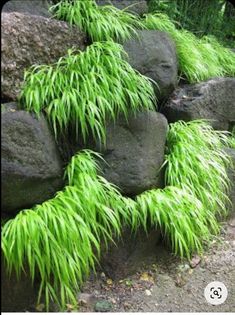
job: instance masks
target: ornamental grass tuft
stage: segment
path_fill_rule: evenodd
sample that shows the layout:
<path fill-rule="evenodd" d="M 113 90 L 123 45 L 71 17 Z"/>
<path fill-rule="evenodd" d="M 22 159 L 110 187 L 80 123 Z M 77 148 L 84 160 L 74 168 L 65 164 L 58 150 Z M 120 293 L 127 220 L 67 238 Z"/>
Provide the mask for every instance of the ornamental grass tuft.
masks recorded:
<path fill-rule="evenodd" d="M 219 228 L 214 216 L 210 218 L 212 219 L 213 231 L 210 230 L 208 224 L 206 216 L 206 210 L 202 202 L 193 194 L 183 188 L 172 186 L 168 186 L 163 189 L 153 189 L 145 192 L 140 195 L 136 199 L 140 223 L 144 227 L 146 228 L 147 221 L 152 226 L 160 229 L 165 239 L 170 245 L 174 254 L 189 258 L 193 252 L 202 253 L 204 242 L 209 240 L 211 238 L 212 232 L 218 232 Z"/>
<path fill-rule="evenodd" d="M 123 10 L 120 10 L 112 5 L 98 6 L 94 0 L 83 0 L 79 1 L 75 0 L 70 1 L 68 0 L 64 0 L 51 7 L 50 10 L 57 19 L 67 21 L 69 24 L 78 26 L 82 30 L 87 33 L 92 42 L 99 41 L 113 40 L 120 42 L 129 38 L 136 33 L 136 28 L 144 28 L 143 24 L 137 16 Z"/>
<path fill-rule="evenodd" d="M 219 232 L 218 216 L 225 215 L 229 200 L 226 194 L 229 188 L 229 182 L 226 171 L 230 161 L 223 148 L 231 142 L 226 133 L 214 131 L 205 121 L 195 121 L 187 123 L 181 121 L 170 125 L 167 139 L 167 148 L 165 177 L 167 186 L 163 189 L 152 189 L 137 196 L 135 200 L 123 197 L 115 186 L 108 182 L 101 176 L 98 162 L 100 155 L 89 150 L 85 150 L 73 156 L 65 172 L 67 183 L 63 191 L 58 192 L 55 197 L 31 209 L 21 211 L 15 218 L 4 223 L 2 230 L 2 250 L 9 271 L 15 270 L 18 276 L 27 265 L 32 281 L 39 272 L 41 280 L 39 299 L 43 296 L 48 310 L 50 301 L 57 302 L 63 310 L 68 302 L 76 305 L 76 294 L 91 268 L 94 271 L 100 257 L 101 246 L 102 242 L 107 246 L 116 237 L 120 237 L 124 226 L 129 227 L 135 233 L 141 225 L 147 232 L 150 226 L 160 229 L 176 255 L 189 258 L 195 252 L 202 253 L 205 244 L 209 242 L 214 234 Z"/>
<path fill-rule="evenodd" d="M 184 77 L 191 83 L 199 82 L 213 77 L 222 76 L 235 76 L 235 54 L 231 50 L 224 47 L 213 37 L 205 36 L 200 39 L 190 32 L 183 29 L 177 29 L 174 24 L 167 15 L 160 13 L 153 14 L 149 14 L 145 15 L 145 25 L 147 29 L 163 31 L 167 32 L 171 36 L 175 43 L 177 56 L 178 57 L 180 76 Z"/>
<path fill-rule="evenodd" d="M 188 123 L 181 121 L 171 125 L 167 138 L 167 144 L 169 152 L 166 157 L 167 166 L 165 174 L 166 185 L 170 185 L 181 188 L 197 197 L 201 201 L 204 206 L 209 226 L 211 225 L 211 215 L 226 215 L 227 211 L 227 207 L 229 200 L 227 196 L 230 186 L 230 182 L 226 171 L 231 162 L 229 157 L 224 148 L 230 144 L 230 140 L 227 132 L 216 131 L 208 124 L 202 120 L 196 120 Z"/>
<path fill-rule="evenodd" d="M 25 73 L 25 81 L 20 98 L 21 107 L 29 111 L 34 111 L 38 116 L 42 110 L 45 112 L 54 130 L 55 136 L 60 132 L 65 132 L 70 125 L 73 128 L 77 137 L 80 133 L 85 141 L 89 132 L 101 141 L 105 141 L 105 126 L 107 119 L 116 119 L 121 113 L 127 118 L 130 112 L 134 113 L 141 110 L 146 110 L 155 108 L 156 104 L 156 100 L 153 87 L 150 79 L 142 75 L 131 67 L 128 62 L 124 59 L 125 53 L 122 46 L 111 41 L 106 42 L 97 42 L 88 47 L 84 52 L 77 53 L 74 51 L 70 50 L 67 56 L 60 58 L 58 62 L 52 65 L 35 66 Z"/>
<path fill-rule="evenodd" d="M 81 284 L 91 269 L 95 270 L 95 265 L 100 254 L 100 245 L 103 240 L 106 244 L 116 236 L 120 235 L 122 226 L 128 218 L 128 204 L 125 208 L 125 200 L 114 186 L 97 174 L 98 168 L 95 158 L 100 156 L 88 150 L 84 150 L 73 157 L 65 172 L 68 179 L 68 185 L 53 198 L 31 209 L 23 210 L 13 219 L 6 222 L 2 229 L 2 249 L 7 267 L 10 272 L 14 269 L 18 276 L 27 265 L 32 281 L 38 272 L 41 279 L 38 301 L 44 296 L 47 309 L 51 300 L 57 303 L 63 310 L 68 302 L 76 305 L 76 295 Z"/>

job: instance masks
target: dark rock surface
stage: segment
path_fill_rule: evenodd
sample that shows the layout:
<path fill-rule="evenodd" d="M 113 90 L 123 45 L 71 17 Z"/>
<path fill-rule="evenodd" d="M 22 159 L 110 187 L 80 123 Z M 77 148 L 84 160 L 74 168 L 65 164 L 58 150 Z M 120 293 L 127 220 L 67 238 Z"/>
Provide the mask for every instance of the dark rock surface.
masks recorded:
<path fill-rule="evenodd" d="M 23 81 L 24 70 L 33 65 L 47 64 L 55 62 L 62 56 L 66 55 L 67 51 L 73 46 L 81 50 L 85 48 L 85 44 L 86 40 L 84 34 L 76 27 L 70 27 L 67 23 L 39 16 L 35 16 L 16 12 L 10 13 L 2 13 L 2 47 L 1 45 L 2 59 L 1 67 L 2 73 L 2 84 L 1 95 L 5 102 L 16 99 L 21 89 Z"/>
<path fill-rule="evenodd" d="M 38 290 L 39 289 L 37 284 L 32 287 L 32 282 L 28 276 L 22 275 L 19 281 L 14 273 L 10 277 L 6 270 L 4 263 L 2 263 L 1 266 L 1 312 L 20 312 L 29 311 L 31 307 L 36 305 Z"/>
<path fill-rule="evenodd" d="M 122 238 L 114 244 L 110 244 L 108 251 L 103 250 L 103 256 L 101 259 L 101 269 L 104 273 L 106 277 L 115 280 L 119 280 L 129 276 L 133 274 L 145 263 L 152 261 L 152 257 L 156 254 L 157 246 L 161 238 L 161 234 L 159 229 L 153 229 L 148 232 L 148 235 L 144 230 L 140 229 L 137 234 L 131 233 L 130 229 L 124 229 L 122 234 Z"/>
<path fill-rule="evenodd" d="M 157 83 L 159 88 L 155 87 L 157 98 L 162 101 L 167 99 L 177 85 L 177 68 L 178 70 L 177 62 L 176 53 L 174 44 L 170 38 L 166 33 L 153 30 L 142 30 L 138 32 L 138 38 L 129 40 L 124 43 L 124 48 L 127 53 L 129 57 L 128 62 L 137 70 L 142 74 L 152 79 Z"/>
<path fill-rule="evenodd" d="M 198 84 L 190 85 L 186 85 L 175 90 L 170 100 L 162 110 L 162 112 L 167 118 L 169 123 L 178 121 L 179 120 L 189 121 L 197 119 L 212 119 L 211 124 L 215 129 L 224 130 L 229 130 L 231 126 L 235 123 L 235 78 L 216 78 Z"/>
<path fill-rule="evenodd" d="M 106 131 L 106 145 L 102 144 L 90 137 L 89 136 L 85 145 L 82 141 L 80 136 L 76 142 L 72 136 L 68 136 L 60 141 L 59 149 L 65 165 L 69 162 L 71 157 L 80 150 L 85 149 L 90 149 L 101 153 L 106 162 L 101 164 L 102 176 L 119 187 L 121 191 L 124 195 L 134 196 L 148 189 L 155 187 L 163 187 L 163 172 L 159 171 L 164 161 L 164 156 L 166 136 L 168 126 L 166 118 L 162 114 L 152 111 L 147 112 L 141 112 L 136 115 L 130 114 L 127 122 L 125 118 L 119 117 L 115 123 L 111 122 L 107 122 Z"/>
<path fill-rule="evenodd" d="M 103 156 L 108 165 L 106 163 L 102 165 L 103 176 L 109 181 L 117 185 L 125 195 L 136 195 L 144 191 L 153 187 L 162 187 L 162 174 L 159 170 L 164 160 L 164 155 L 167 127 L 167 122 L 164 116 L 153 111 L 139 113 L 135 116 L 131 115 L 127 123 L 124 118 L 119 118 L 115 124 L 110 123 L 107 128 L 107 136 L 106 147 L 101 146 L 97 149 L 103 153 Z"/>
<path fill-rule="evenodd" d="M 46 17 L 50 17 L 51 15 L 48 10 L 49 6 L 49 5 L 48 1 L 44 0 L 9 0 L 4 4 L 2 8 L 2 12 L 19 12 L 28 14 L 33 15 L 43 16 Z"/>
<path fill-rule="evenodd" d="M 123 10 L 123 9 L 127 8 L 127 11 L 140 15 L 142 15 L 148 12 L 148 8 L 147 1 L 145 0 L 104 0 L 98 0 L 95 2 L 99 5 L 109 5 L 111 4 L 119 9 Z"/>
<path fill-rule="evenodd" d="M 1 129 L 2 137 L 1 147 L 2 159 L 2 183 L 1 187 L 2 203 L 2 211 L 8 214 L 12 214 L 23 208 L 31 207 L 36 204 L 44 201 L 52 197 L 56 191 L 60 190 L 63 186 L 63 171 L 54 138 L 43 115 L 39 120 L 29 113 L 21 110 L 16 110 L 15 103 L 2 105 L 2 125 Z"/>

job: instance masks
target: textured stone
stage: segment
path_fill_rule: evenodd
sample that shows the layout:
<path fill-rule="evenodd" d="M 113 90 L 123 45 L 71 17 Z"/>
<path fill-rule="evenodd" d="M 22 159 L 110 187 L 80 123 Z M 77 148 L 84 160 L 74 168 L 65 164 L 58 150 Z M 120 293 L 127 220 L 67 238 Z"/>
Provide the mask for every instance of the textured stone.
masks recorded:
<path fill-rule="evenodd" d="M 189 121 L 197 119 L 207 119 L 212 120 L 211 123 L 215 129 L 224 130 L 229 130 L 234 123 L 235 125 L 235 78 L 216 78 L 208 81 L 192 85 L 185 85 L 179 88 L 173 93 L 172 97 L 167 104 L 163 107 L 162 112 L 167 118 L 169 123 L 180 120 Z"/>
<path fill-rule="evenodd" d="M 167 129 L 167 122 L 164 116 L 153 111 L 139 113 L 135 116 L 130 116 L 127 123 L 124 118 L 117 119 L 116 124 L 110 123 L 107 127 L 107 138 L 106 147 L 96 148 L 102 152 L 105 160 L 107 164 L 102 165 L 103 176 L 109 181 L 117 185 L 125 195 L 135 195 L 153 187 L 160 187 L 163 185 L 162 180 L 162 174 L 159 170 L 164 160 L 164 154 Z"/>
<path fill-rule="evenodd" d="M 36 204 L 44 201 L 52 197 L 56 191 L 60 190 L 63 186 L 63 170 L 54 139 L 44 117 L 37 119 L 31 114 L 21 110 L 16 110 L 15 104 L 6 104 L 2 106 L 2 125 L 1 129 L 2 137 L 1 147 L 2 157 L 2 183 L 1 187 L 2 203 L 2 210 L 6 213 L 10 215 L 23 208 L 31 207 Z"/>
<path fill-rule="evenodd" d="M 160 228 L 156 228 L 149 230 L 148 235 L 144 230 L 140 228 L 136 234 L 133 233 L 127 228 L 122 231 L 122 236 L 121 240 L 115 240 L 115 244 L 110 244 L 108 250 L 104 247 L 102 251 L 102 256 L 101 260 L 100 265 L 106 276 L 111 279 L 116 280 L 124 279 L 134 274 L 139 271 L 144 264 L 148 265 L 156 261 L 156 255 L 158 251 L 158 248 L 161 238 Z"/>
<path fill-rule="evenodd" d="M 158 84 L 158 88 L 155 87 L 157 98 L 162 101 L 167 99 L 174 89 L 177 83 L 177 61 L 175 47 L 174 43 L 166 33 L 153 30 L 139 30 L 138 33 L 138 38 L 133 38 L 129 40 L 124 43 L 124 48 L 127 53 L 129 57 L 128 61 L 132 66 L 142 74 L 154 80 Z"/>
<path fill-rule="evenodd" d="M 121 10 L 125 9 L 130 12 L 133 13 L 140 15 L 142 15 L 148 12 L 148 8 L 147 1 L 143 0 L 139 0 L 135 1 L 131 0 L 98 0 L 95 2 L 99 5 L 109 5 L 111 4 Z"/>
<path fill-rule="evenodd" d="M 36 305 L 38 290 L 39 288 L 37 282 L 33 287 L 31 279 L 28 276 L 22 275 L 19 280 L 13 272 L 10 277 L 6 270 L 5 265 L 3 262 L 1 265 L 1 312 L 23 312 L 32 310 Z"/>
<path fill-rule="evenodd" d="M 46 17 L 50 17 L 51 15 L 48 10 L 49 6 L 49 3 L 45 0 L 8 0 L 4 5 L 2 9 L 2 12 L 19 12 L 28 14 L 33 15 L 37 15 Z"/>
<path fill-rule="evenodd" d="M 85 35 L 76 27 L 70 27 L 67 23 L 39 16 L 13 12 L 11 13 L 2 13 L 2 47 L 1 45 L 2 59 L 1 67 L 2 73 L 2 86 L 1 93 L 2 97 L 5 102 L 16 99 L 21 89 L 23 81 L 24 70 L 33 65 L 49 64 L 54 62 L 66 54 L 68 50 L 73 46 L 81 50 L 85 48 Z"/>

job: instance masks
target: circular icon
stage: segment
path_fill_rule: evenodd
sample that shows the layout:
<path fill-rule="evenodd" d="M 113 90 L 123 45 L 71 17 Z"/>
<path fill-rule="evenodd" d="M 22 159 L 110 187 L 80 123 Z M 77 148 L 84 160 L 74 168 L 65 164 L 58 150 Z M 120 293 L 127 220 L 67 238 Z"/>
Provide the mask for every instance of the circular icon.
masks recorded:
<path fill-rule="evenodd" d="M 217 281 L 213 281 L 207 285 L 204 291 L 204 295 L 208 303 L 212 304 L 213 305 L 218 305 L 222 304 L 226 301 L 228 294 L 228 292 L 226 286 L 221 282 Z"/>

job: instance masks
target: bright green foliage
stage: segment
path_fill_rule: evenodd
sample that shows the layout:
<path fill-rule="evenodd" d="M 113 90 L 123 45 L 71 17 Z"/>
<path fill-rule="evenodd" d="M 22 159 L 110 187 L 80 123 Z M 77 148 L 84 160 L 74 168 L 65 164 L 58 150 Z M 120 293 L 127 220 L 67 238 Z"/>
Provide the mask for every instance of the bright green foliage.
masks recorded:
<path fill-rule="evenodd" d="M 230 147 L 235 149 L 235 126 L 234 126 L 231 133 L 230 143 Z"/>
<path fill-rule="evenodd" d="M 208 220 L 208 226 L 212 225 L 212 217 L 217 214 L 226 214 L 227 210 L 228 200 L 227 194 L 229 187 L 229 179 L 226 170 L 230 163 L 230 159 L 223 149 L 224 145 L 228 146 L 230 141 L 227 136 L 226 132 L 216 131 L 208 124 L 200 120 L 187 123 L 181 121 L 171 125 L 167 138 L 167 144 L 169 151 L 166 157 L 167 165 L 165 176 L 166 181 L 166 185 L 170 185 L 178 187 L 190 193 L 199 199 L 202 203 L 205 210 L 206 219 Z"/>
<path fill-rule="evenodd" d="M 209 214 L 209 218 L 207 211 L 202 202 L 198 199 L 194 195 L 183 188 L 169 186 L 162 190 L 158 189 L 149 190 L 138 196 L 136 201 L 138 205 L 140 218 L 142 225 L 145 227 L 148 219 L 151 225 L 160 228 L 171 245 L 173 251 L 178 255 L 189 258 L 194 251 L 201 253 L 203 249 L 203 242 L 209 240 L 212 232 L 216 233 L 219 229 L 215 217 Z M 212 229 L 211 231 L 208 227 L 208 221 L 206 220 L 210 218 Z"/>
<path fill-rule="evenodd" d="M 96 255 L 99 258 L 101 240 L 110 241 L 115 235 L 119 235 L 121 230 L 121 222 L 124 223 L 128 215 L 128 199 L 126 207 L 125 200 L 115 188 L 102 177 L 97 175 L 97 165 L 91 152 L 87 150 L 73 157 L 66 171 L 68 178 L 68 185 L 52 199 L 38 205 L 32 210 L 23 210 L 13 219 L 4 224 L 2 231 L 2 249 L 10 272 L 13 267 L 18 275 L 23 270 L 26 261 L 33 281 L 36 271 L 40 271 L 41 283 L 39 300 L 44 292 L 47 308 L 51 299 L 55 301 L 64 309 L 66 303 L 76 303 L 76 293 L 84 278 L 97 261 Z"/>
<path fill-rule="evenodd" d="M 197 38 L 194 34 L 182 29 L 177 29 L 167 15 L 159 13 L 154 14 L 149 14 L 145 16 L 145 24 L 148 29 L 154 29 L 168 32 L 174 40 L 179 64 L 180 75 L 184 76 L 191 83 L 197 82 L 218 76 L 235 76 L 235 53 L 221 46 L 216 39 L 208 36 L 201 39 Z"/>
<path fill-rule="evenodd" d="M 153 189 L 140 195 L 134 200 L 122 196 L 116 187 L 99 175 L 100 171 L 95 158 L 100 158 L 99 154 L 86 150 L 74 156 L 64 172 L 68 182 L 64 190 L 57 193 L 55 197 L 31 209 L 21 211 L 15 218 L 4 223 L 2 230 L 2 249 L 9 271 L 14 269 L 18 275 L 27 266 L 33 281 L 36 274 L 40 273 L 41 281 L 39 299 L 44 295 L 47 308 L 51 299 L 64 308 L 66 303 L 76 304 L 76 294 L 90 269 L 94 269 L 100 256 L 101 244 L 104 240 L 106 246 L 116 236 L 120 236 L 123 225 L 129 226 L 134 232 L 142 225 L 147 232 L 149 224 L 160 228 L 171 245 L 175 254 L 190 257 L 193 251 L 202 252 L 204 241 L 210 241 L 211 234 L 219 231 L 216 215 L 226 213 L 227 197 L 229 182 L 226 172 L 229 160 L 222 147 L 232 142 L 222 133 L 216 132 L 208 125 L 200 120 L 191 123 L 178 122 L 170 126 L 167 139 L 166 172 L 166 188 L 162 190 Z M 25 74 L 25 83 L 20 99 L 22 107 L 39 115 L 41 111 L 45 111 L 56 135 L 60 132 L 65 132 L 71 125 L 77 135 L 81 133 L 84 140 L 90 132 L 98 139 L 105 141 L 105 125 L 108 118 L 116 119 L 120 113 L 127 118 L 130 111 L 153 109 L 156 102 L 151 82 L 132 68 L 124 59 L 125 54 L 123 48 L 111 40 L 124 40 L 134 32 L 134 28 L 143 26 L 135 16 L 109 6 L 99 7 L 91 0 L 85 1 L 64 1 L 51 8 L 57 18 L 65 20 L 80 27 L 87 32 L 92 40 L 109 40 L 105 42 L 95 42 L 84 52 L 71 51 L 54 65 L 33 67 Z M 144 17 L 147 28 L 167 31 L 175 41 L 182 74 L 191 82 L 199 81 L 215 75 L 230 75 L 235 73 L 235 55 L 222 47 L 213 39 L 207 38 L 200 40 L 186 31 L 178 31 L 165 15 L 156 14 Z"/>
<path fill-rule="evenodd" d="M 73 0 L 75 1 L 64 0 L 55 5 L 50 8 L 51 12 L 54 13 L 55 17 L 61 20 L 68 21 L 71 25 L 75 25 L 86 32 L 92 41 L 102 41 L 109 40 L 122 41 L 129 38 L 136 33 L 135 28 L 143 27 L 142 22 L 133 14 L 118 9 L 111 5 L 101 6 L 97 5 L 94 0 L 79 0 L 81 1 Z"/>
<path fill-rule="evenodd" d="M 58 129 L 63 132 L 70 126 L 74 128 L 77 136 L 80 131 L 84 140 L 90 131 L 93 136 L 101 140 L 105 140 L 105 124 L 107 119 L 111 118 L 115 120 L 121 112 L 127 118 L 129 111 L 136 112 L 140 110 L 153 109 L 156 101 L 153 87 L 149 79 L 134 70 L 124 58 L 125 54 L 121 45 L 111 41 L 101 43 L 97 42 L 88 47 L 85 52 L 77 53 L 70 51 L 68 55 L 59 59 L 57 63 L 53 65 L 46 65 L 34 67 L 25 74 L 25 82 L 20 99 L 23 108 L 29 111 L 34 111 L 38 116 L 43 109 L 46 113 L 53 127 L 56 136 L 58 133 Z"/>
<path fill-rule="evenodd" d="M 193 251 L 202 252 L 204 242 L 208 242 L 213 234 L 219 233 L 219 225 L 217 221 L 217 216 L 226 215 L 229 202 L 227 195 L 229 187 L 229 180 L 226 170 L 231 162 L 228 156 L 222 148 L 230 144 L 230 140 L 226 132 L 219 132 L 214 130 L 209 124 L 202 120 L 188 123 L 181 121 L 170 125 L 167 137 L 167 148 L 165 176 L 166 188 L 162 190 L 148 190 L 136 198 L 137 205 L 138 223 L 146 228 L 147 221 L 153 226 L 158 226 L 162 230 L 172 246 L 173 251 L 181 256 L 190 257 Z"/>
<path fill-rule="evenodd" d="M 15 269 L 18 275 L 28 265 L 32 280 L 38 271 L 42 280 L 38 299 L 44 294 L 47 308 L 50 300 L 55 300 L 63 309 L 66 303 L 76 303 L 76 293 L 90 269 L 94 269 L 100 256 L 101 244 L 104 240 L 106 246 L 116 236 L 120 236 L 123 225 L 129 226 L 135 233 L 141 225 L 147 231 L 150 225 L 160 229 L 170 243 L 175 254 L 188 257 L 195 251 L 201 253 L 203 249 L 204 242 L 208 242 L 212 235 L 219 232 L 216 214 L 226 214 L 226 206 L 228 199 L 226 194 L 229 184 L 226 169 L 230 161 L 223 149 L 223 145 L 229 142 L 226 134 L 215 131 L 203 121 L 195 121 L 190 123 L 180 122 L 170 125 L 167 140 L 168 151 L 166 158 L 166 182 L 168 186 L 164 189 L 152 189 L 141 194 L 134 200 L 122 196 L 116 187 L 108 182 L 99 174 L 100 170 L 95 158 L 100 158 L 99 154 L 88 150 L 83 151 L 73 157 L 66 169 L 65 176 L 68 182 L 63 191 L 57 193 L 54 198 L 36 206 L 33 210 L 23 210 L 13 219 L 4 224 L 2 230 L 2 249 L 9 270 Z"/>
<path fill-rule="evenodd" d="M 224 42 L 228 45 L 234 46 L 235 33 L 235 8 L 229 1 L 223 0 L 152 0 L 148 0 L 149 8 L 149 12 L 159 12 L 167 14 L 171 20 L 177 20 L 181 27 L 195 34 L 200 37 L 207 35 L 211 35 L 215 36 Z"/>

